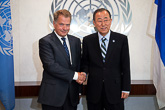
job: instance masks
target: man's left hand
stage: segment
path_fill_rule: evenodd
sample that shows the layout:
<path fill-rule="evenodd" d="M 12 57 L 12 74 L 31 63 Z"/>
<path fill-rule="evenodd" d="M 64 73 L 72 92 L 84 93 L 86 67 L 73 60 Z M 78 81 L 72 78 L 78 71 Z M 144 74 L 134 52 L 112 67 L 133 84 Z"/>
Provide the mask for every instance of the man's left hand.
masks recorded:
<path fill-rule="evenodd" d="M 130 93 L 122 92 L 121 97 L 121 98 L 125 99 L 128 98 L 129 94 Z"/>

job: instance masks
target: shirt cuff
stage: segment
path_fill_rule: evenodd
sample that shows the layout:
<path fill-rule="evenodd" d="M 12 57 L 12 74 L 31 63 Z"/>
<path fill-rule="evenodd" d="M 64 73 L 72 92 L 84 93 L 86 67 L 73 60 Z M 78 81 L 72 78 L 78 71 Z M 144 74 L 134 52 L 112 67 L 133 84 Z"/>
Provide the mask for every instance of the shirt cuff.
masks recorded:
<path fill-rule="evenodd" d="M 121 91 L 125 93 L 130 93 L 130 91 Z"/>
<path fill-rule="evenodd" d="M 73 80 L 77 80 L 78 78 L 78 72 L 75 72 L 73 79 Z"/>

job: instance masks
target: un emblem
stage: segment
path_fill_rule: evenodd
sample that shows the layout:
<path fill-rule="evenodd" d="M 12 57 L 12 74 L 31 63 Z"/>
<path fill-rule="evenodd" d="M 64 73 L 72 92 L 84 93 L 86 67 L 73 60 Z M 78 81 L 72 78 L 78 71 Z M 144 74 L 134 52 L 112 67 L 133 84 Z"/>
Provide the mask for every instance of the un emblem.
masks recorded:
<path fill-rule="evenodd" d="M 103 8 L 108 9 L 111 13 L 112 17 L 112 22 L 111 29 L 114 31 L 128 35 L 130 30 L 131 30 L 132 24 L 131 22 L 132 18 L 132 12 L 130 8 L 130 4 L 128 0 L 53 0 L 51 7 L 51 10 L 49 14 L 49 19 L 50 21 L 49 26 L 53 31 L 53 13 L 58 10 L 62 9 L 66 9 L 71 12 L 72 16 L 71 28 L 70 29 L 70 34 L 74 35 L 82 39 L 83 37 L 87 35 L 95 32 L 94 26 L 93 23 L 93 14 L 95 10 L 99 8 Z"/>
<path fill-rule="evenodd" d="M 4 54 L 2 55 L 7 55 L 9 56 L 13 55 L 13 38 L 11 32 L 12 29 L 11 20 L 10 4 L 9 0 L 7 1 L 1 1 L 0 4 L 0 53 Z"/>

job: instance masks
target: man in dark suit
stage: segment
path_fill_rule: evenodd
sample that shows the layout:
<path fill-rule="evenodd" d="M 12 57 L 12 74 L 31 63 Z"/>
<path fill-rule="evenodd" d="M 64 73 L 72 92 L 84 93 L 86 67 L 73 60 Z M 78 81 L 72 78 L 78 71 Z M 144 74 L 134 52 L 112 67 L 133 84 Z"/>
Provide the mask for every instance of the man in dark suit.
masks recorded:
<path fill-rule="evenodd" d="M 82 68 L 82 71 L 88 73 L 87 90 L 87 98 L 88 110 L 124 110 L 124 99 L 128 97 L 130 89 L 130 63 L 129 56 L 128 41 L 126 36 L 112 31 L 110 30 L 111 22 L 112 22 L 111 15 L 109 11 L 103 8 L 99 9 L 97 9 L 94 13 L 93 18 L 93 22 L 98 32 L 84 37 L 83 42 Z"/>
<path fill-rule="evenodd" d="M 68 33 L 70 29 L 71 16 L 70 12 L 64 9 L 58 11 L 54 13 L 54 21 L 53 23 L 54 27 L 54 31 L 46 36 L 40 39 L 39 42 L 39 54 L 44 68 L 42 81 L 39 95 L 38 102 L 42 104 L 42 109 L 45 110 L 75 110 L 77 109 L 77 105 L 79 101 L 79 90 L 80 84 L 82 84 L 86 77 L 87 76 L 83 73 L 79 73 L 80 69 L 81 51 L 81 46 L 80 39 L 77 38 L 68 34 Z"/>

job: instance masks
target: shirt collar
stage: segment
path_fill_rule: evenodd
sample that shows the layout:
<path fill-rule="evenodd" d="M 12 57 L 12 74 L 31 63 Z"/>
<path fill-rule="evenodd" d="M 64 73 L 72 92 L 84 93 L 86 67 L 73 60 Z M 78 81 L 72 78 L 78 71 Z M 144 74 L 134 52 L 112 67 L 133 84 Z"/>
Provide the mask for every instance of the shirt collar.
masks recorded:
<path fill-rule="evenodd" d="M 59 39 L 62 40 L 61 38 L 66 38 L 67 41 L 68 39 L 67 35 L 63 37 L 59 36 L 54 30 L 54 32 Z"/>
<path fill-rule="evenodd" d="M 110 41 L 109 40 L 111 31 L 109 29 L 109 32 L 104 36 L 103 36 L 98 32 L 99 41 L 102 40 L 103 37 L 107 39 L 106 40 Z"/>

